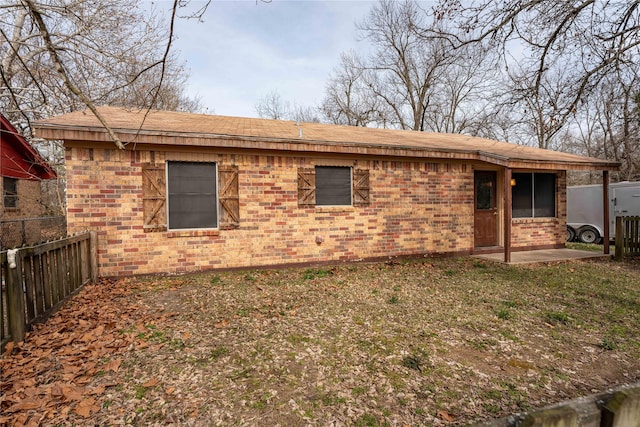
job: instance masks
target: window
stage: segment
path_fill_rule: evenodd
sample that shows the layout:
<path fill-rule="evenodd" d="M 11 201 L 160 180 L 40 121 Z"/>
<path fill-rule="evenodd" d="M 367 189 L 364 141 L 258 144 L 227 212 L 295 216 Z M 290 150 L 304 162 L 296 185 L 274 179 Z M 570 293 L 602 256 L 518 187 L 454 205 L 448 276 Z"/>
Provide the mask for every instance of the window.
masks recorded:
<path fill-rule="evenodd" d="M 3 190 L 4 208 L 17 208 L 18 206 L 17 179 L 8 177 L 3 177 Z"/>
<path fill-rule="evenodd" d="M 329 206 L 334 206 L 351 205 L 352 201 L 351 194 L 351 167 L 320 166 L 315 166 L 316 182 L 316 205 Z"/>
<path fill-rule="evenodd" d="M 220 165 L 216 163 L 184 162 L 168 162 L 165 169 L 165 164 L 143 164 L 142 170 L 143 209 L 144 215 L 143 229 L 147 232 L 167 231 L 167 229 L 199 229 L 208 228 L 231 229 L 239 227 L 238 167 L 234 165 Z"/>
<path fill-rule="evenodd" d="M 516 185 L 512 187 L 512 198 L 513 204 L 512 217 L 517 218 L 548 217 L 556 217 L 556 178 L 554 173 L 514 173 L 513 176 Z"/>
<path fill-rule="evenodd" d="M 299 168 L 298 173 L 298 203 L 301 207 L 324 206 L 361 206 L 368 205 L 370 201 L 369 190 L 369 171 L 350 167 L 338 166 L 317 166 L 313 168 Z"/>
<path fill-rule="evenodd" d="M 169 162 L 167 173 L 168 215 L 168 229 L 216 228 L 218 224 L 217 217 L 217 170 L 215 163 Z"/>

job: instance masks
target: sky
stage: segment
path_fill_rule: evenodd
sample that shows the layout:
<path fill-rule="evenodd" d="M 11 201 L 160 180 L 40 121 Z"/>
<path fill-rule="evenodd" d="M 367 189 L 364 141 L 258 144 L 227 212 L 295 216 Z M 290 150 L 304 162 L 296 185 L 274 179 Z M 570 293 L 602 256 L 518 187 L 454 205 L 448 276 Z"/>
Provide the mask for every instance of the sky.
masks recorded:
<path fill-rule="evenodd" d="M 317 106 L 322 101 L 328 76 L 339 63 L 340 54 L 351 49 L 366 53 L 369 49 L 367 42 L 357 42 L 355 23 L 361 21 L 375 2 L 367 1 L 317 1 L 299 0 L 295 1 L 275 0 L 268 3 L 254 0 L 238 1 L 225 1 L 213 0 L 203 17 L 203 21 L 179 19 L 175 29 L 176 38 L 174 46 L 190 75 L 186 92 L 191 96 L 199 96 L 209 114 L 249 117 L 257 117 L 255 104 L 269 93 L 277 91 L 282 100 L 302 106 Z M 172 3 L 168 1 L 154 1 L 160 9 L 168 10 Z M 194 0 L 190 5 L 190 10 L 195 10 L 206 3 Z"/>

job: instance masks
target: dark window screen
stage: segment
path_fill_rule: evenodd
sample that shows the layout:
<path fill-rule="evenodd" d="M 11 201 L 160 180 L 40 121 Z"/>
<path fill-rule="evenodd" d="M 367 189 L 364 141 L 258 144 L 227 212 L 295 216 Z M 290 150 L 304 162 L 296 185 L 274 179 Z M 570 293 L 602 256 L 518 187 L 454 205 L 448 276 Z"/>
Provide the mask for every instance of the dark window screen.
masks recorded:
<path fill-rule="evenodd" d="M 555 174 L 545 173 L 534 174 L 534 201 L 535 205 L 534 212 L 534 217 L 555 217 L 556 213 L 555 204 L 556 195 L 555 188 Z"/>
<path fill-rule="evenodd" d="M 217 228 L 217 190 L 216 186 L 217 176 L 215 163 L 168 162 L 168 203 L 169 229 L 210 228 Z"/>
<path fill-rule="evenodd" d="M 512 187 L 512 200 L 513 206 L 512 215 L 514 218 L 527 217 L 533 217 L 532 180 L 532 173 L 514 173 L 511 178 L 515 179 L 516 185 Z"/>
<path fill-rule="evenodd" d="M 556 197 L 555 180 L 555 174 L 549 173 L 514 173 L 513 177 L 517 183 L 512 189 L 513 208 L 512 213 L 514 218 L 541 217 L 555 217 L 556 213 L 555 204 Z"/>
<path fill-rule="evenodd" d="M 338 206 L 339 205 L 351 205 L 352 200 L 351 195 L 351 167 L 345 167 L 321 166 L 316 166 L 315 170 L 316 174 L 316 205 Z"/>
<path fill-rule="evenodd" d="M 4 208 L 17 208 L 17 201 L 18 197 L 17 192 L 17 179 L 7 177 L 3 177 L 3 184 Z"/>

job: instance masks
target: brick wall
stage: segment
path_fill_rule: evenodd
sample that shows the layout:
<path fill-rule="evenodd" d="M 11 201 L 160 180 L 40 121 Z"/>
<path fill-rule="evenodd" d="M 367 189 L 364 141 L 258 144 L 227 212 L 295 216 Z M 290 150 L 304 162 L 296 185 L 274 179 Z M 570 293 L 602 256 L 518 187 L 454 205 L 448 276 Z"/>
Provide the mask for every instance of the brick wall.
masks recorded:
<path fill-rule="evenodd" d="M 281 156 L 224 154 L 201 152 L 118 151 L 107 148 L 90 149 L 79 146 L 66 146 L 68 233 L 90 230 L 98 230 L 100 274 L 106 276 L 163 272 L 179 272 L 207 269 L 348 260 L 382 257 L 439 253 L 470 253 L 473 245 L 473 168 L 467 164 L 345 159 Z M 238 165 L 239 172 L 240 228 L 231 230 L 219 230 L 144 232 L 142 205 L 142 163 L 162 163 L 167 160 L 208 161 Z M 349 165 L 370 171 L 371 205 L 362 207 L 299 207 L 297 199 L 297 168 L 332 164 Z"/>
<path fill-rule="evenodd" d="M 21 179 L 17 181 L 17 186 L 18 200 L 16 208 L 5 208 L 3 203 L 4 199 L 0 200 L 0 211 L 2 219 L 32 218 L 41 216 L 45 211 L 45 206 L 42 200 L 41 181 Z M 0 179 L 0 196 L 4 195 L 2 187 L 2 179 Z"/>
<path fill-rule="evenodd" d="M 515 218 L 512 222 L 512 248 L 517 250 L 523 248 L 538 248 L 554 246 L 564 246 L 566 238 L 566 171 L 559 171 L 556 175 L 556 218 Z"/>

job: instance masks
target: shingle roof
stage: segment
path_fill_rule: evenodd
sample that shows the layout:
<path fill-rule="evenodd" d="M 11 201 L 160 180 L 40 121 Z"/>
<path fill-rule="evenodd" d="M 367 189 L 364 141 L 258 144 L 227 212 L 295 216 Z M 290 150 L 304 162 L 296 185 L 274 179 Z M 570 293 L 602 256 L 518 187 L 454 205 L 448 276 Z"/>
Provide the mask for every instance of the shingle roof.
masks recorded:
<path fill-rule="evenodd" d="M 99 111 L 125 144 L 151 144 L 326 153 L 481 161 L 516 168 L 602 170 L 617 170 L 620 163 L 463 135 L 343 126 L 313 123 L 223 116 L 161 111 L 129 110 L 113 107 L 99 107 Z M 88 111 L 79 111 L 36 122 L 34 126 L 38 136 L 48 139 L 87 141 L 110 141 L 108 135 L 94 115 Z"/>

